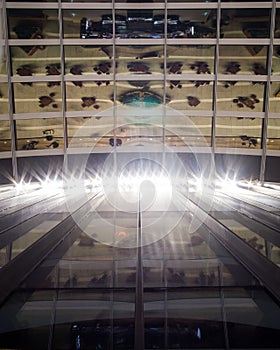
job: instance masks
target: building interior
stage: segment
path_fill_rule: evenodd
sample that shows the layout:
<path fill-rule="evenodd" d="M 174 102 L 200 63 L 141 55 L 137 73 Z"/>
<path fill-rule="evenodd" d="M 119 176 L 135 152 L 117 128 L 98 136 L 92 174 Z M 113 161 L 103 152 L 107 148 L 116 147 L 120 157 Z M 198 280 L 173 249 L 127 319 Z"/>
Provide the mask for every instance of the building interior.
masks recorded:
<path fill-rule="evenodd" d="M 280 1 L 174 0 L 79 0 L 10 1 L 0 0 L 0 325 L 0 350 L 114 350 L 187 349 L 264 350 L 280 348 L 280 180 L 279 173 L 280 131 Z"/>

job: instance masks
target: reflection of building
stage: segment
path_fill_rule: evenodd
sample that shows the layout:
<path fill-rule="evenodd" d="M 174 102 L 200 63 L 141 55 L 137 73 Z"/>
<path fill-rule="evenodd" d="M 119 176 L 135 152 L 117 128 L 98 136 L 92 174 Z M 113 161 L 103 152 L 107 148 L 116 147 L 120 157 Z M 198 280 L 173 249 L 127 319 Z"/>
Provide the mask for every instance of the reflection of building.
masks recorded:
<path fill-rule="evenodd" d="M 4 60 L 0 66 L 0 179 L 2 185 L 17 183 L 17 189 L 0 186 L 0 349 L 203 349 L 279 348 L 279 275 L 280 253 L 279 228 L 279 191 L 280 113 L 280 57 L 280 1 L 231 2 L 222 0 L 183 2 L 116 1 L 90 2 L 23 2 L 5 1 L 1 4 L 2 22 L 9 40 L 3 42 Z M 66 169 L 70 184 L 64 184 L 67 196 L 47 180 L 59 180 Z M 226 180 L 223 186 L 215 184 L 216 178 Z M 232 189 L 232 179 L 243 181 Z M 144 244 L 143 248 L 135 249 L 140 239 Z M 33 186 L 20 187 L 32 180 Z"/>

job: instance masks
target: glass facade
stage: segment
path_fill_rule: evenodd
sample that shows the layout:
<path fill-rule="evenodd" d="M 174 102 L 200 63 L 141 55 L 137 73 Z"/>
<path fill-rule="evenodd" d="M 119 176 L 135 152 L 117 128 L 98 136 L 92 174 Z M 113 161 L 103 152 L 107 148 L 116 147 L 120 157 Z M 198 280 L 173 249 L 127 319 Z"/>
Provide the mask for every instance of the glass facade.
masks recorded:
<path fill-rule="evenodd" d="M 88 196 L 85 202 L 77 192 L 73 198 L 78 204 L 70 215 L 71 200 L 61 188 L 53 188 L 50 183 L 43 187 L 35 183 L 25 188 L 0 187 L 1 207 L 0 276 L 2 289 L 0 296 L 0 319 L 6 321 L 0 323 L 0 349 L 71 349 L 76 350 L 103 349 L 275 349 L 279 347 L 279 334 L 280 304 L 267 281 L 279 280 L 280 248 L 277 221 L 279 217 L 279 185 L 262 187 L 253 184 L 249 187 L 236 187 L 230 191 L 229 186 L 217 189 L 213 198 L 190 189 L 189 199 L 198 206 L 195 210 L 185 202 L 179 207 L 174 193 L 169 209 L 164 210 L 162 201 L 157 201 L 149 208 L 143 208 L 145 192 L 139 201 L 143 209 L 134 211 L 131 202 L 128 206 L 113 199 L 109 194 L 98 193 L 97 187 L 87 191 Z M 208 208 L 208 214 L 219 226 L 212 226 L 205 217 L 197 215 L 199 210 Z M 233 210 L 237 206 L 244 206 L 244 212 Z M 221 230 L 217 227 L 223 227 L 222 236 L 216 235 Z M 248 256 L 248 261 L 244 260 L 244 251 Z M 271 272 L 271 266 L 274 270 L 273 276 L 268 276 Z M 276 283 L 276 293 L 280 294 Z M 235 251 L 236 241 L 239 248 Z"/>
<path fill-rule="evenodd" d="M 149 349 L 279 349 L 280 297 L 279 185 L 267 182 L 279 182 L 280 122 L 280 1 L 176 0 L 102 0 L 98 1 L 82 0 L 11 1 L 3 0 L 0 4 L 0 185 L 0 219 L 0 349 L 28 350 Z M 53 187 L 51 180 L 58 182 L 65 179 L 63 190 Z M 232 179 L 244 180 L 232 189 Z M 143 185 L 140 178 L 142 171 L 146 177 Z"/>
<path fill-rule="evenodd" d="M 68 148 L 91 148 L 100 153 L 95 146 L 103 146 L 101 151 L 105 154 L 113 150 L 105 138 L 115 138 L 119 127 L 126 125 L 126 133 L 118 136 L 124 145 L 129 137 L 139 141 L 142 135 L 138 117 L 123 118 L 110 110 L 120 107 L 133 106 L 154 113 L 154 108 L 166 106 L 169 111 L 163 113 L 160 128 L 165 129 L 172 117 L 181 133 L 174 136 L 154 134 L 154 118 L 144 119 L 148 126 L 145 131 L 156 143 L 159 136 L 162 144 L 186 153 L 185 142 L 201 147 L 203 143 L 195 142 L 186 130 L 188 126 L 183 116 L 191 118 L 198 127 L 198 133 L 207 140 L 207 145 L 213 153 L 240 153 L 261 156 L 263 166 L 268 156 L 279 156 L 279 132 L 276 125 L 279 117 L 279 92 L 280 86 L 279 63 L 279 1 L 231 2 L 226 1 L 190 2 L 142 2 L 140 11 L 136 2 L 67 2 L 46 1 L 40 8 L 37 2 L 31 3 L 6 1 L 1 4 L 3 23 L 3 38 L 8 38 L 7 44 L 2 42 L 0 105 L 1 141 L 0 158 L 12 157 L 14 177 L 17 172 L 17 160 L 25 149 L 21 147 L 23 134 L 19 126 L 24 125 L 24 138 L 38 143 L 34 149 L 40 149 L 40 155 L 51 155 L 51 148 L 44 147 L 48 140 L 41 138 L 47 123 L 51 125 L 56 118 L 55 131 L 61 154 L 66 154 Z M 98 127 L 92 132 L 85 131 L 85 138 L 74 135 L 74 120 L 79 120 L 91 118 L 98 122 Z M 244 135 L 259 139 L 258 143 L 248 146 L 235 140 Z M 264 165 L 259 176 L 264 177 Z M 33 129 L 38 129 L 38 135 L 34 135 Z M 266 139 L 273 133 L 273 140 Z M 177 118 L 171 116 L 174 110 Z M 28 158 L 32 153 L 23 154 Z M 113 117 L 105 118 L 106 113 Z M 149 148 L 154 142 L 148 142 Z M 131 152 L 138 151 L 130 147 Z M 74 137 L 75 143 L 70 142 Z"/>

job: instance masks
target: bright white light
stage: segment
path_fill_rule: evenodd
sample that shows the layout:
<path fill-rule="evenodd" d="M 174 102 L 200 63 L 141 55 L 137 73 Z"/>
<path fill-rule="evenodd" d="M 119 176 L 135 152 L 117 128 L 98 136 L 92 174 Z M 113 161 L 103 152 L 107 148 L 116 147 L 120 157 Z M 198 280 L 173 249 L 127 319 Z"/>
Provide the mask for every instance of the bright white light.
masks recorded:
<path fill-rule="evenodd" d="M 195 177 L 195 178 L 189 180 L 189 192 L 201 192 L 203 188 L 203 182 L 202 178 Z"/>
<path fill-rule="evenodd" d="M 15 183 L 15 186 L 17 193 L 30 193 L 28 192 L 33 191 L 38 188 L 39 188 L 40 184 L 38 183 L 33 183 L 29 182 L 27 183 L 23 181 L 18 182 L 20 183 Z"/>
<path fill-rule="evenodd" d="M 55 193 L 59 192 L 62 188 L 62 181 L 57 180 L 53 180 L 47 179 L 43 181 L 41 181 L 41 189 L 49 193 Z"/>
<path fill-rule="evenodd" d="M 226 178 L 226 179 L 216 182 L 216 187 L 222 191 L 225 192 L 235 192 L 238 188 L 238 184 L 235 180 Z"/>
<path fill-rule="evenodd" d="M 84 184 L 86 191 L 86 193 L 95 192 L 100 192 L 103 188 L 102 183 L 102 179 L 97 175 L 96 177 L 87 179 L 84 180 Z"/>
<path fill-rule="evenodd" d="M 141 190 L 141 185 L 147 181 L 151 183 L 155 186 L 156 193 L 165 192 L 172 192 L 172 184 L 170 178 L 164 175 L 165 174 L 160 174 L 158 175 L 147 175 L 143 176 L 139 175 L 134 175 L 120 176 L 118 183 L 119 191 L 122 192 L 132 192 L 137 193 Z"/>

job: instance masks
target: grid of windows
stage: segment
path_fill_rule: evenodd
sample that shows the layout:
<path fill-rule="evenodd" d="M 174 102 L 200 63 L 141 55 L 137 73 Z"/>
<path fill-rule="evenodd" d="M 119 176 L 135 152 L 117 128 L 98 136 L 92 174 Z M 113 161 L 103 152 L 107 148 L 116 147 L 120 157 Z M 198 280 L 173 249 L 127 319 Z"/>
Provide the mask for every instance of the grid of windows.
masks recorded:
<path fill-rule="evenodd" d="M 267 156 L 279 156 L 280 144 L 279 118 L 280 94 L 280 1 L 229 2 L 225 1 L 198 1 L 194 2 L 150 1 L 141 2 L 141 8 L 133 1 L 67 2 L 3 2 L 1 9 L 3 17 L 3 58 L 0 71 L 0 158 L 11 158 L 15 175 L 18 157 L 61 155 L 72 149 L 85 149 L 89 152 L 105 153 L 126 147 L 129 152 L 139 151 L 139 144 L 155 151 L 163 145 L 181 152 L 190 152 L 190 147 L 199 148 L 199 152 L 258 156 L 262 161 L 260 178 L 264 173 Z"/>

